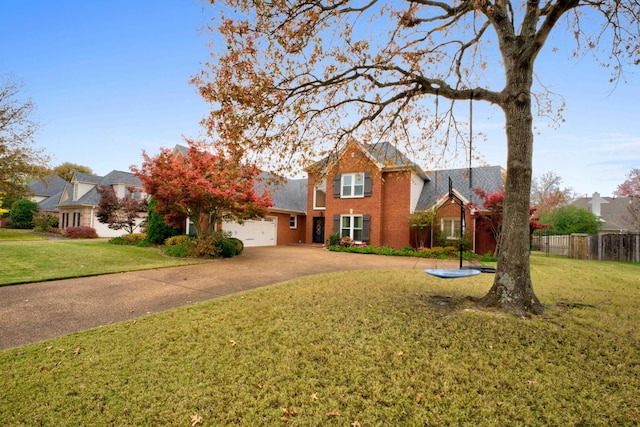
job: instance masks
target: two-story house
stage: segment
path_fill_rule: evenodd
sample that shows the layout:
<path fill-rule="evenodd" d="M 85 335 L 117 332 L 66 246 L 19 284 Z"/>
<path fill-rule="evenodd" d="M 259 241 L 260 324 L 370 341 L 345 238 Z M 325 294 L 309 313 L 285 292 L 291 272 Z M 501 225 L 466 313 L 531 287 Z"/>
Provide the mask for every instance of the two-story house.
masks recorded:
<path fill-rule="evenodd" d="M 73 175 L 70 186 L 65 188 L 62 192 L 57 207 L 60 213 L 59 229 L 63 230 L 69 227 L 86 226 L 94 228 L 100 237 L 116 237 L 125 233 L 121 230 L 112 230 L 105 224 L 99 222 L 96 215 L 96 211 L 100 200 L 100 195 L 96 188 L 101 185 L 110 186 L 115 192 L 117 197 L 123 198 L 130 187 L 134 188 L 138 191 L 142 191 L 141 181 L 132 173 L 115 170 L 104 176 L 100 176 L 77 172 Z M 139 219 L 141 223 L 144 218 Z M 142 192 L 139 197 L 143 197 Z"/>
<path fill-rule="evenodd" d="M 455 246 L 461 225 L 460 204 L 465 206 L 463 218 L 464 228 L 470 234 L 472 247 L 478 254 L 492 251 L 496 244 L 491 233 L 476 224 L 476 216 L 474 210 L 468 207 L 469 201 L 480 207 L 482 203 L 472 190 L 479 187 L 490 193 L 497 192 L 503 184 L 501 168 L 495 166 L 466 169 L 441 170 L 428 174 L 389 143 L 365 144 L 353 141 L 334 157 L 326 158 L 308 168 L 307 223 L 306 242 L 324 243 L 330 233 L 338 233 L 342 236 L 349 236 L 352 240 L 378 246 L 402 247 L 415 244 L 408 220 L 410 214 L 419 210 L 435 209 L 437 213 L 432 232 L 443 232 Z M 454 201 L 449 198 L 449 177 L 453 182 Z"/>

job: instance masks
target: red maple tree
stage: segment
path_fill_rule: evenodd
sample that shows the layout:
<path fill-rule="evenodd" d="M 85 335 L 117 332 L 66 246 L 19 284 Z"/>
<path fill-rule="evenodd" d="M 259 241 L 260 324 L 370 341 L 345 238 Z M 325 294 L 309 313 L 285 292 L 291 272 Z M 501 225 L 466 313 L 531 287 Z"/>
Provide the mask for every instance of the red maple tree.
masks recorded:
<path fill-rule="evenodd" d="M 189 148 L 186 154 L 174 153 L 169 149 L 163 148 L 158 155 L 151 157 L 143 152 L 144 161 L 141 168 L 132 165 L 131 170 L 142 182 L 145 191 L 157 201 L 156 211 L 164 215 L 166 222 L 175 227 L 183 226 L 186 217 L 192 219 L 197 236 L 211 234 L 221 220 L 234 220 L 239 221 L 266 216 L 268 206 L 272 206 L 271 198 L 268 192 L 258 195 L 254 187 L 255 179 L 260 172 L 255 165 L 249 165 L 243 162 L 240 155 L 226 152 L 219 147 L 213 153 L 211 145 L 200 141 L 188 141 Z"/>
<path fill-rule="evenodd" d="M 478 209 L 475 213 L 480 220 L 480 224 L 492 232 L 496 241 L 496 248 L 494 252 L 494 257 L 498 254 L 500 249 L 502 220 L 503 216 L 504 188 L 502 187 L 495 193 L 489 193 L 480 188 L 473 189 L 473 191 L 482 201 L 482 209 Z M 547 225 L 539 223 L 540 218 L 537 214 L 537 207 L 533 206 L 529 208 L 530 221 L 529 221 L 530 235 L 534 230 L 539 229 L 547 228 Z M 479 207 L 471 202 L 471 207 L 476 209 Z"/>

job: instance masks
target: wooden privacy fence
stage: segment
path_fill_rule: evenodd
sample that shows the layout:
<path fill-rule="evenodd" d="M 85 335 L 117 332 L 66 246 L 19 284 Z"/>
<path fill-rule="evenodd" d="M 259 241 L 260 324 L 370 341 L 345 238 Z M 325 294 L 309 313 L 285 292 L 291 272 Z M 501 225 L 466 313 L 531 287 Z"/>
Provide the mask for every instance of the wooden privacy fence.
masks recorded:
<path fill-rule="evenodd" d="M 595 235 L 591 236 L 584 234 L 573 234 L 571 235 L 537 236 L 533 236 L 533 249 L 542 251 L 547 254 L 565 256 L 578 259 L 585 259 L 615 261 L 619 261 L 640 262 L 640 234 L 613 234 Z"/>

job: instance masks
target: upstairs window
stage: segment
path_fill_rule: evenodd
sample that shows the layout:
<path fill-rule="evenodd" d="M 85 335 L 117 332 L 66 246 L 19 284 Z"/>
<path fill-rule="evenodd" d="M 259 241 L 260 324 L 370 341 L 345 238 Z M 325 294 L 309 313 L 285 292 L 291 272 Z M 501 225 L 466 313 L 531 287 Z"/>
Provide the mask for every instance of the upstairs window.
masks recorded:
<path fill-rule="evenodd" d="M 315 185 L 314 190 L 314 198 L 313 200 L 314 204 L 313 209 L 326 209 L 326 181 L 327 180 L 323 179 Z"/>
<path fill-rule="evenodd" d="M 365 177 L 364 173 L 353 173 L 349 174 L 343 174 L 341 177 L 341 198 L 358 197 L 364 197 L 364 189 Z"/>

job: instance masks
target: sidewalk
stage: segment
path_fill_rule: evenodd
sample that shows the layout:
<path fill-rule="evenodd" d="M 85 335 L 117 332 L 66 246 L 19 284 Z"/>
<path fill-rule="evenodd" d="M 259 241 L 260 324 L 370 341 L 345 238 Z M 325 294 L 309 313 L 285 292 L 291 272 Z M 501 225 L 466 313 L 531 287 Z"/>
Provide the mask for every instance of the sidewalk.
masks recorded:
<path fill-rule="evenodd" d="M 0 349 L 9 348 L 170 309 L 304 276 L 335 271 L 378 269 L 403 269 L 458 268 L 458 261 L 403 257 L 393 257 L 331 252 L 319 247 L 293 246 L 278 246 L 259 248 L 246 248 L 242 255 L 229 259 L 221 259 L 198 265 L 139 271 L 82 278 L 0 287 Z"/>

